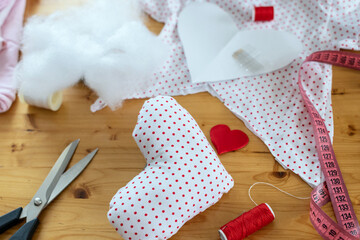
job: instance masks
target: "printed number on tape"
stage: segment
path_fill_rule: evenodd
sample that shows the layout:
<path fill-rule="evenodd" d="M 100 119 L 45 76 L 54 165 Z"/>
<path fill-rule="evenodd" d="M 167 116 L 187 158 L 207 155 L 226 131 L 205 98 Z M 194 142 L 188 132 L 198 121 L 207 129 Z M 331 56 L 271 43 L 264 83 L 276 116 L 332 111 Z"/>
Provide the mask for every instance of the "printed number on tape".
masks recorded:
<path fill-rule="evenodd" d="M 318 155 L 322 171 L 325 177 L 325 182 L 316 187 L 311 193 L 310 208 L 310 219 L 313 225 L 320 235 L 325 239 L 339 240 L 358 239 L 360 235 L 359 224 L 351 203 L 349 195 L 347 190 L 339 167 L 337 163 L 329 135 L 323 120 L 307 96 L 302 84 L 299 70 L 299 76 L 298 83 L 302 97 L 305 101 L 306 106 L 311 118 L 316 144 Z M 332 51 L 320 51 L 312 54 L 305 60 L 303 64 L 312 61 L 320 62 L 360 70 L 360 54 L 346 52 Z M 336 223 L 320 208 L 324 205 L 331 201 L 337 221 Z"/>

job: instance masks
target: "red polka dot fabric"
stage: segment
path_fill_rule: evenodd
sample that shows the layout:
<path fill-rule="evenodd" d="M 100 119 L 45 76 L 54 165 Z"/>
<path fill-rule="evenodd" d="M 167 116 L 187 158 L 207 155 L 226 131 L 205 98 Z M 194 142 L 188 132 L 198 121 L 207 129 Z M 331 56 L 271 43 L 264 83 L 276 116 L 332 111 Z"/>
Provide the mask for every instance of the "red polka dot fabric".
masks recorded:
<path fill-rule="evenodd" d="M 126 240 L 167 239 L 176 233 L 187 221 L 214 204 L 226 193 L 232 188 L 234 183 L 232 178 L 227 172 L 201 130 L 192 116 L 171 97 L 158 96 L 145 102 L 139 114 L 137 124 L 133 132 L 133 136 L 148 163 L 145 169 L 116 193 L 110 203 L 110 209 L 108 213 L 109 220 L 119 234 Z"/>
<path fill-rule="evenodd" d="M 320 167 L 315 148 L 314 138 L 309 117 L 296 83 L 300 65 L 308 55 L 315 51 L 324 50 L 337 50 L 341 48 L 360 50 L 360 0 L 338 0 L 333 1 L 317 0 L 277 0 L 269 1 L 257 0 L 227 1 L 210 0 L 232 16 L 240 31 L 245 30 L 272 29 L 293 33 L 302 42 L 304 50 L 293 63 L 282 69 L 253 77 L 244 77 L 228 81 L 192 84 L 183 49 L 177 31 L 177 24 L 178 16 L 187 1 L 175 0 L 141 0 L 144 10 L 158 21 L 166 23 L 159 37 L 172 48 L 172 54 L 160 71 L 156 72 L 152 78 L 153 85 L 146 91 L 135 94 L 132 98 L 140 98 L 161 95 L 182 95 L 205 91 L 209 92 L 218 98 L 238 117 L 245 122 L 248 128 L 264 142 L 277 161 L 286 169 L 290 169 L 301 177 L 312 186 L 318 185 L 321 181 Z M 305 66 L 302 76 L 310 98 L 325 121 L 331 137 L 333 136 L 333 117 L 331 103 L 331 81 L 332 77 L 331 66 L 317 63 L 310 63 Z M 254 5 L 259 6 L 273 5 L 275 9 L 274 21 L 265 22 L 252 22 L 252 10 Z"/>

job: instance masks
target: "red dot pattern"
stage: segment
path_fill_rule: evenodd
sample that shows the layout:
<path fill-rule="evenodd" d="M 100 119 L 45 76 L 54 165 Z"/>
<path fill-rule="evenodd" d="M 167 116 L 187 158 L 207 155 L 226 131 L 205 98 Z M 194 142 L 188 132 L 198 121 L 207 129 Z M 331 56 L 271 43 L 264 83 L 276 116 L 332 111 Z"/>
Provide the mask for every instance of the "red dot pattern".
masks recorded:
<path fill-rule="evenodd" d="M 273 72 L 252 77 L 245 77 L 233 80 L 213 83 L 193 84 L 190 79 L 183 49 L 177 31 L 177 23 L 178 15 L 186 2 L 178 0 L 141 0 L 143 9 L 158 21 L 166 23 L 159 37 L 172 48 L 172 54 L 163 66 L 161 70 L 155 73 L 152 79 L 153 84 L 147 91 L 134 94 L 134 98 L 150 97 L 160 95 L 182 95 L 206 91 L 217 97 L 237 116 L 246 123 L 247 127 L 265 143 L 277 161 L 285 168 L 290 169 L 301 177 L 313 187 L 321 182 L 321 174 L 308 113 L 302 100 L 296 83 L 300 65 L 308 55 L 315 51 L 324 50 L 337 50 L 344 48 L 356 50 L 360 50 L 360 0 L 336 0 L 332 2 L 321 0 L 294 0 L 265 2 L 261 0 L 227 1 L 212 0 L 208 1 L 216 4 L 231 15 L 239 29 L 255 30 L 264 29 L 273 29 L 292 33 L 303 43 L 303 51 L 293 63 L 286 67 Z M 331 137 L 333 136 L 333 122 L 331 102 L 331 66 L 314 63 L 308 63 L 304 70 L 303 80 L 310 98 L 325 121 Z M 275 17 L 273 21 L 265 22 L 251 22 L 253 5 L 273 5 L 275 9 Z"/>
<path fill-rule="evenodd" d="M 147 162 L 146 168 L 126 185 L 117 192 L 111 201 L 108 216 L 109 220 L 119 234 L 125 239 L 131 240 L 148 239 L 168 239 L 180 229 L 183 224 L 198 214 L 214 204 L 226 193 L 232 188 L 234 183 L 232 178 L 225 169 L 193 117 L 171 97 L 158 96 L 145 102 L 139 114 L 137 124 L 133 132 L 133 136 L 144 156 Z"/>

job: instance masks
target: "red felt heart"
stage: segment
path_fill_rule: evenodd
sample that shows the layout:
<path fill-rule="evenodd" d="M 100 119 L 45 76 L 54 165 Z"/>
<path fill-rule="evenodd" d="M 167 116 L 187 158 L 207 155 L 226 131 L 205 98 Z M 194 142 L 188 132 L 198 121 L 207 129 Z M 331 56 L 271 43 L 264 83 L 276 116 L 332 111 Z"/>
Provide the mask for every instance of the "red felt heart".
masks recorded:
<path fill-rule="evenodd" d="M 244 147 L 248 144 L 249 140 L 248 136 L 243 132 L 239 130 L 230 130 L 230 128 L 226 125 L 221 124 L 213 127 L 210 131 L 210 136 L 211 140 L 215 147 L 219 155 L 230 151 L 236 151 L 234 150 L 240 149 Z"/>

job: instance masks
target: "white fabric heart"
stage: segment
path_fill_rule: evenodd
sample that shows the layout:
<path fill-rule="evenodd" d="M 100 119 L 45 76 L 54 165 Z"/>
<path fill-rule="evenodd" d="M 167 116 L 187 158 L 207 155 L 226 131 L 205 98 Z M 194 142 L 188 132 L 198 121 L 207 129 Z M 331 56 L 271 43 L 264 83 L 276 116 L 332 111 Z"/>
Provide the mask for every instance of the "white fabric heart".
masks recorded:
<path fill-rule="evenodd" d="M 209 82 L 225 80 L 229 80 L 245 76 L 251 76 L 273 71 L 289 64 L 299 55 L 302 49 L 302 45 L 299 39 L 294 35 L 290 33 L 282 31 L 276 31 L 271 29 L 261 30 L 238 31 L 235 23 L 231 17 L 224 11 L 214 4 L 205 2 L 194 2 L 186 6 L 179 16 L 178 29 L 179 35 L 184 47 L 185 55 L 193 83 L 202 82 Z"/>
<path fill-rule="evenodd" d="M 147 167 L 126 185 L 117 192 L 111 201 L 108 216 L 110 222 L 124 239 L 140 240 L 168 239 L 180 229 L 187 221 L 214 204 L 226 193 L 232 188 L 234 183 L 232 178 L 227 172 L 196 122 L 189 113 L 176 102 L 173 98 L 160 96 L 146 101 L 138 116 L 138 121 L 133 133 L 134 138 L 147 161 Z"/>

